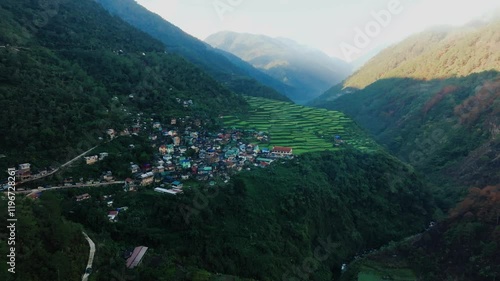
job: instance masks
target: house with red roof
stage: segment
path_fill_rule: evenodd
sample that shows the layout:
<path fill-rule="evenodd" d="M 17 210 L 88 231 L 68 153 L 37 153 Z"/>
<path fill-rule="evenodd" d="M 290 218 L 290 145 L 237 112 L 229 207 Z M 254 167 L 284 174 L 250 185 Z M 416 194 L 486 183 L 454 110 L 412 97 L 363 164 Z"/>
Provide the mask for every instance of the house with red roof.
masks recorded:
<path fill-rule="evenodd" d="M 110 221 L 115 221 L 116 218 L 119 212 L 117 211 L 111 211 L 108 213 L 108 217 Z"/>
<path fill-rule="evenodd" d="M 293 154 L 293 148 L 289 147 L 286 147 L 276 146 L 271 150 L 271 154 L 276 157 L 283 157 L 292 156 Z"/>

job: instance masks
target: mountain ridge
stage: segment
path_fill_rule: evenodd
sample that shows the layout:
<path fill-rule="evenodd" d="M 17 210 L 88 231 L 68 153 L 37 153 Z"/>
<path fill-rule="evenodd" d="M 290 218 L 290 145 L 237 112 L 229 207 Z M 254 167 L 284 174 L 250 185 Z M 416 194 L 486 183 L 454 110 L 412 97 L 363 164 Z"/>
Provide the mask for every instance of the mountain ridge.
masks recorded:
<path fill-rule="evenodd" d="M 45 13 L 47 8 L 31 4 L 27 0 L 17 1 L 5 0 L 0 5 L 0 12 L 4 20 L 0 29 L 1 56 L 0 97 L 2 103 L 8 105 L 0 122 L 0 130 L 6 134 L 0 141 L 4 156 L 0 160 L 0 165 L 3 169 L 22 162 L 38 163 L 38 167 L 45 167 L 71 156 L 75 156 L 98 143 L 98 138 L 105 136 L 106 130 L 112 127 L 123 129 L 133 121 L 132 113 L 154 114 L 159 119 L 167 119 L 173 115 L 189 113 L 214 118 L 224 112 L 244 111 L 247 105 L 242 98 L 221 85 L 198 68 L 177 55 L 165 53 L 163 44 L 110 14 L 93 1 L 66 1 L 59 3 L 56 10 L 49 10 L 52 16 L 47 22 L 34 28 L 30 13 L 35 9 Z M 193 105 L 190 109 L 178 105 L 177 98 L 192 100 Z M 86 11 L 85 15 L 77 16 L 76 9 Z M 29 144 L 23 145 L 19 140 L 28 140 Z"/>
<path fill-rule="evenodd" d="M 287 86 L 252 67 L 251 65 L 232 57 L 228 54 L 222 54 L 207 44 L 184 32 L 178 27 L 140 5 L 133 0 L 95 0 L 112 14 L 121 18 L 133 26 L 157 39 L 163 43 L 168 51 L 182 56 L 194 64 L 203 69 L 218 81 L 225 85 L 233 91 L 247 95 L 265 97 L 285 101 L 291 101 L 286 97 L 287 91 L 291 91 Z"/>
<path fill-rule="evenodd" d="M 335 58 L 330 57 L 322 52 L 313 48 L 298 43 L 290 39 L 280 37 L 274 38 L 264 35 L 259 35 L 247 33 L 239 33 L 228 31 L 223 31 L 211 35 L 204 40 L 215 47 L 234 54 L 244 60 L 273 77 L 291 86 L 301 90 L 302 96 L 294 96 L 293 99 L 301 103 L 317 96 L 333 85 L 347 77 L 350 73 L 351 68 L 347 63 Z"/>

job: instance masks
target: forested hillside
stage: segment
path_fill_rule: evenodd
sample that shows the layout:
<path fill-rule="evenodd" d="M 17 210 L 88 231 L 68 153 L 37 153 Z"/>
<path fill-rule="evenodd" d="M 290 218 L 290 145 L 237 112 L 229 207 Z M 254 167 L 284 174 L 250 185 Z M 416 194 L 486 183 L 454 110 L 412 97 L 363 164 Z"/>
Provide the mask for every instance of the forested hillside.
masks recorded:
<path fill-rule="evenodd" d="M 435 187 L 433 191 L 438 205 L 444 210 L 453 209 L 450 216 L 421 235 L 390 245 L 364 259 L 353 262 L 342 280 L 357 280 L 361 278 L 398 278 L 405 275 L 406 280 L 472 280 L 476 281 L 497 280 L 499 272 L 497 257 L 493 254 L 497 247 L 498 217 L 498 190 L 495 186 L 500 182 L 500 127 L 500 48 L 499 20 L 487 23 L 475 23 L 459 29 L 439 28 L 413 36 L 402 42 L 383 51 L 343 83 L 336 86 L 312 103 L 316 106 L 342 111 L 349 115 L 372 134 L 376 140 L 401 159 L 410 164 L 432 181 Z M 465 200 L 455 208 L 456 203 L 464 198 L 464 191 L 473 186 L 482 188 L 475 188 Z"/>
<path fill-rule="evenodd" d="M 247 105 L 243 99 L 219 84 L 202 71 L 178 56 L 165 53 L 163 44 L 108 13 L 93 1 L 55 1 L 45 5 L 26 0 L 5 0 L 0 3 L 0 72 L 0 102 L 5 105 L 0 122 L 0 130 L 3 136 L 0 140 L 0 167 L 5 168 L 17 163 L 28 162 L 34 163 L 39 167 L 68 159 L 97 143 L 99 137 L 105 135 L 105 130 L 112 127 L 119 129 L 131 125 L 137 114 L 142 113 L 149 117 L 153 112 L 159 121 L 178 115 L 196 115 L 209 118 L 225 113 L 245 110 Z M 176 100 L 192 100 L 193 106 L 184 109 Z"/>
<path fill-rule="evenodd" d="M 74 189 L 64 193 L 65 199 L 62 207 L 68 218 L 81 224 L 101 242 L 98 249 L 99 259 L 94 267 L 97 280 L 110 280 L 112 272 L 123 272 L 140 280 L 216 280 L 216 275 L 207 272 L 233 275 L 260 280 L 278 280 L 305 275 L 312 280 L 330 280 L 339 275 L 341 264 L 351 259 L 356 253 L 423 230 L 431 219 L 434 211 L 434 204 L 427 188 L 413 171 L 393 157 L 380 153 L 366 154 L 353 150 L 307 154 L 284 164 L 274 163 L 267 169 L 256 169 L 239 175 L 226 185 L 211 187 L 184 187 L 184 194 L 176 196 L 159 194 L 150 188 L 142 188 L 137 192 L 118 192 L 114 199 L 114 206 L 128 206 L 128 211 L 121 212 L 117 222 L 111 224 L 106 217 L 107 206 L 100 196 L 116 191 L 100 189 Z M 125 271 L 122 251 L 143 244 L 151 249 L 141 267 L 133 271 Z M 93 199 L 75 204 L 73 195 L 89 192 Z M 304 261 L 314 263 L 314 270 L 303 269 Z M 205 279 L 198 279 L 201 269 L 207 270 Z M 188 272 L 199 272 L 190 277 Z"/>
<path fill-rule="evenodd" d="M 363 88 L 380 79 L 395 78 L 410 78 L 426 80 L 467 76 L 473 73 L 491 70 L 500 70 L 500 23 L 500 19 L 492 22 L 471 24 L 462 28 L 440 27 L 413 36 L 395 45 L 384 50 L 343 83 L 344 87 Z"/>
<path fill-rule="evenodd" d="M 471 75 L 467 77 L 425 81 L 409 79 L 391 79 L 381 80 L 356 93 L 347 95 L 325 105 L 328 108 L 343 111 L 354 118 L 360 125 L 370 131 L 377 140 L 398 156 L 440 183 L 453 182 L 458 185 L 481 186 L 498 183 L 500 179 L 498 154 L 500 142 L 499 138 L 500 94 L 500 74 L 494 71 Z"/>
<path fill-rule="evenodd" d="M 320 106 L 333 100 L 346 93 L 350 93 L 362 89 L 379 80 L 386 79 L 409 78 L 427 81 L 437 79 L 445 79 L 457 77 L 465 77 L 475 73 L 493 70 L 500 71 L 500 23 L 500 19 L 489 22 L 476 22 L 460 28 L 444 27 L 437 27 L 421 33 L 411 36 L 407 39 L 384 50 L 370 60 L 361 68 L 343 82 L 331 88 L 311 103 L 315 106 Z"/>
<path fill-rule="evenodd" d="M 496 185 L 482 188 L 472 188 L 466 198 L 451 211 L 449 218 L 430 227 L 423 233 L 385 247 L 375 253 L 357 261 L 350 265 L 348 270 L 342 277 L 341 281 L 357 281 L 360 275 L 388 276 L 394 278 L 393 274 L 407 272 L 410 268 L 417 276 L 414 280 L 430 281 L 451 279 L 459 281 L 496 281 L 500 275 L 500 257 L 498 253 L 500 241 L 500 229 L 499 225 L 500 209 L 499 199 L 500 187 Z"/>
<path fill-rule="evenodd" d="M 370 131 L 377 140 L 394 153 L 434 179 L 441 178 L 452 179 L 456 184 L 468 186 L 483 186 L 496 183 L 500 180 L 498 151 L 499 143 L 499 83 L 500 75 L 496 71 L 500 70 L 500 20 L 495 20 L 490 22 L 478 22 L 459 28 L 441 27 L 413 36 L 402 42 L 383 51 L 342 84 L 332 89 L 314 102 L 316 106 L 343 111 L 353 117 L 361 126 Z"/>
<path fill-rule="evenodd" d="M 184 32 L 179 28 L 141 6 L 133 0 L 97 0 L 102 6 L 113 14 L 121 18 L 135 27 L 149 34 L 163 43 L 168 51 L 182 56 L 206 71 L 217 80 L 236 93 L 285 101 L 291 101 L 284 94 L 290 95 L 293 89 L 254 68 L 249 64 L 231 55 L 215 49 L 201 41 Z"/>

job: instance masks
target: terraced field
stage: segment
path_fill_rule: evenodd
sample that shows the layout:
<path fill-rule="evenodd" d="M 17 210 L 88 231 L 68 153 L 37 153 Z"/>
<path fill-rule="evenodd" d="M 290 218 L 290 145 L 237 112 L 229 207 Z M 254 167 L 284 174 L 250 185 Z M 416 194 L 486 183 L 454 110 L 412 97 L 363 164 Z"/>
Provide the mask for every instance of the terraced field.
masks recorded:
<path fill-rule="evenodd" d="M 366 150 L 370 150 L 376 147 L 375 143 L 363 132 L 359 128 L 355 123 L 341 112 L 331 111 L 324 109 L 317 109 L 284 102 L 252 97 L 248 97 L 247 100 L 251 106 L 250 114 L 246 116 L 224 116 L 224 123 L 226 127 L 260 131 L 269 133 L 270 139 L 269 146 L 284 146 L 293 147 L 295 154 L 299 154 L 309 152 L 340 149 L 342 146 L 338 147 L 334 145 L 334 140 L 335 136 L 340 136 L 347 146 L 353 146 L 359 149 Z"/>

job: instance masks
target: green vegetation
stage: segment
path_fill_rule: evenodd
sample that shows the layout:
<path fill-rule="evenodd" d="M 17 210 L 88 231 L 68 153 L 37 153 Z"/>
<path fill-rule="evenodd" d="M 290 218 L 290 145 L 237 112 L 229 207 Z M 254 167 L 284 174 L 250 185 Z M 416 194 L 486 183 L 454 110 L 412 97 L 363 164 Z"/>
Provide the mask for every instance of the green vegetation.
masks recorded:
<path fill-rule="evenodd" d="M 98 0 L 97 2 L 114 15 L 118 16 L 131 25 L 155 38 L 163 43 L 168 51 L 182 56 L 208 73 L 215 79 L 234 92 L 245 95 L 262 97 L 284 101 L 290 101 L 287 97 L 282 94 L 291 90 L 286 85 L 277 80 L 270 77 L 235 57 L 210 47 L 209 45 L 187 34 L 177 27 L 141 6 L 133 0 Z"/>
<path fill-rule="evenodd" d="M 305 259 L 313 256 L 317 247 L 324 253 L 328 253 L 328 259 L 317 263 L 319 267 L 308 275 L 315 280 L 330 280 L 339 274 L 341 264 L 363 249 L 378 247 L 391 240 L 399 239 L 419 231 L 427 224 L 433 211 L 432 199 L 424 185 L 412 171 L 394 158 L 382 153 L 367 153 L 347 149 L 342 151 L 305 154 L 284 164 L 274 164 L 269 167 L 239 174 L 227 185 L 215 187 L 184 187 L 184 195 L 173 196 L 156 193 L 149 188 L 127 193 L 120 191 L 120 187 L 64 190 L 60 192 L 65 198 L 62 205 L 66 217 L 81 224 L 97 240 L 99 254 L 95 264 L 96 280 L 110 280 L 111 272 L 124 272 L 141 280 L 196 280 L 186 276 L 193 270 L 199 269 L 260 280 L 281 280 L 283 274 L 294 275 L 294 268 L 301 268 Z M 140 245 L 151 247 L 142 266 L 133 271 L 124 271 L 123 251 Z M 128 210 L 120 213 L 116 223 L 107 222 L 106 212 L 112 209 L 98 199 L 103 195 L 115 193 L 113 207 L 128 206 Z M 72 198 L 76 195 L 89 192 L 92 196 L 91 200 L 75 203 Z"/>
<path fill-rule="evenodd" d="M 2 255 L 0 266 L 0 279 L 6 281 L 17 280 L 21 281 L 56 280 L 80 280 L 87 263 L 89 248 L 88 244 L 83 235 L 81 225 L 69 222 L 61 216 L 60 199 L 53 194 L 47 192 L 36 202 L 19 195 L 15 202 L 15 211 L 17 220 L 16 227 L 15 245 L 8 245 L 6 240 L 9 236 L 8 229 L 3 226 L 0 232 L 0 251 Z M 15 274 L 9 273 L 6 261 L 6 256 L 9 252 L 10 247 L 15 247 Z M 0 208 L 6 211 L 0 212 L 0 218 L 3 222 L 7 222 L 7 201 L 3 194 L 0 197 Z"/>
<path fill-rule="evenodd" d="M 498 30 L 500 21 L 471 26 L 458 30 L 435 30 L 414 36 L 382 52 L 344 83 L 332 89 L 313 103 L 317 106 L 343 111 L 371 133 L 378 141 L 401 159 L 409 163 L 434 183 L 433 193 L 437 203 L 443 210 L 451 210 L 464 194 L 465 187 L 495 185 L 500 181 L 498 152 L 500 148 L 498 129 L 500 108 L 500 59 L 498 49 Z M 498 207 L 491 206 L 492 198 L 498 198 L 498 190 L 487 187 L 469 196 L 459 207 L 465 204 L 471 208 L 459 216 L 453 215 L 425 233 L 399 243 L 397 247 L 385 251 L 388 257 L 395 255 L 402 260 L 406 260 L 406 264 L 394 267 L 394 260 L 375 255 L 354 264 L 345 276 L 345 280 L 357 280 L 359 272 L 363 278 L 371 278 L 389 268 L 411 268 L 421 280 L 496 280 L 500 274 L 498 257 L 490 254 L 498 248 Z M 376 269 L 374 274 L 365 275 L 366 266 Z M 494 214 L 487 220 L 479 219 L 486 214 Z"/>
<path fill-rule="evenodd" d="M 500 228 L 498 222 L 500 211 L 498 201 L 500 193 L 500 186 L 496 186 L 489 186 L 482 189 L 475 188 L 471 189 L 469 195 L 455 208 L 450 213 L 450 217 L 421 234 L 415 235 L 399 242 L 383 248 L 375 254 L 370 255 L 363 259 L 355 262 L 349 266 L 349 270 L 342 276 L 342 281 L 354 281 L 358 275 L 366 276 L 368 272 L 377 275 L 394 276 L 394 271 L 405 272 L 415 272 L 420 280 L 427 281 L 442 280 L 473 281 L 494 281 L 500 276 L 500 257 L 498 253 L 498 246 L 500 242 Z"/>
<path fill-rule="evenodd" d="M 340 110 L 351 116 L 359 124 L 366 129 L 382 144 L 397 156 L 411 164 L 437 184 L 444 209 L 452 208 L 459 199 L 456 195 L 457 186 L 482 186 L 498 183 L 500 179 L 498 164 L 499 159 L 496 154 L 500 146 L 497 128 L 500 109 L 500 75 L 496 72 L 492 71 L 461 78 L 425 81 L 406 79 L 397 79 L 381 80 L 358 92 L 344 96 L 323 106 L 333 110 Z M 455 192 L 455 197 L 445 193 L 444 186 L 451 187 L 450 192 Z"/>
<path fill-rule="evenodd" d="M 365 135 L 357 126 L 353 121 L 340 112 L 321 109 L 316 109 L 288 103 L 258 98 L 248 97 L 247 100 L 251 108 L 248 114 L 236 116 L 224 116 L 224 122 L 225 126 L 266 132 L 270 134 L 268 146 L 282 146 L 293 147 L 295 154 L 301 154 L 307 152 L 330 150 L 336 150 L 340 149 L 334 145 L 334 140 L 335 136 L 340 136 L 345 143 L 342 145 L 348 145 L 363 150 L 372 150 L 376 148 L 376 144 Z"/>
<path fill-rule="evenodd" d="M 0 171 L 19 163 L 30 162 L 39 168 L 64 162 L 98 143 L 98 137 L 103 137 L 108 128 L 120 130 L 133 124 L 139 113 L 144 118 L 152 117 L 163 122 L 173 117 L 190 115 L 212 120 L 220 114 L 245 111 L 247 106 L 244 100 L 216 82 L 199 69 L 177 56 L 165 53 L 163 44 L 130 26 L 118 18 L 113 17 L 94 1 L 57 1 L 47 6 L 26 0 L 5 0 L 0 3 L 0 87 L 0 103 L 5 105 L 0 122 L 0 154 L 7 156 L 0 158 Z M 193 100 L 193 105 L 185 109 L 177 100 Z M 46 19 L 43 23 L 34 20 L 39 18 Z"/>
<path fill-rule="evenodd" d="M 492 70 L 500 70 L 500 55 L 498 31 L 500 27 L 500 20 L 487 23 L 480 23 L 475 26 L 468 26 L 460 28 L 438 28 L 415 35 L 396 45 L 384 50 L 343 83 L 344 87 L 363 88 L 381 79 L 400 78 L 409 78 L 426 80 L 456 77 L 463 77 L 476 73 Z"/>

